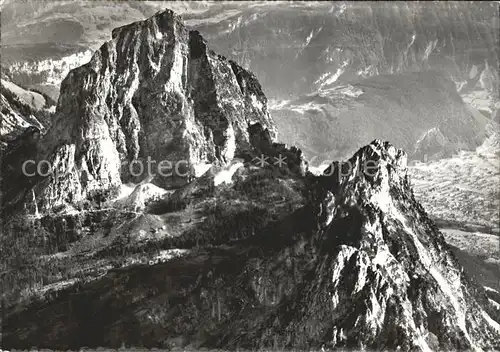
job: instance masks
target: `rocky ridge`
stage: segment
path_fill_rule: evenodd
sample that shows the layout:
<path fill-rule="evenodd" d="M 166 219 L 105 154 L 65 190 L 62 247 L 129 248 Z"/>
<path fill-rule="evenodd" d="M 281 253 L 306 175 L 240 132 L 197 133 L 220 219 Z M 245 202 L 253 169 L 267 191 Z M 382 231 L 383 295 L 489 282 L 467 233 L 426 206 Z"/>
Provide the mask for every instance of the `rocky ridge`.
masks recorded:
<path fill-rule="evenodd" d="M 347 162 L 334 162 L 323 176 L 302 178 L 311 191 L 305 206 L 271 224 L 260 233 L 217 248 L 202 248 L 161 264 L 111 272 L 94 282 L 79 284 L 59 292 L 55 298 L 33 304 L 24 311 L 7 315 L 4 331 L 4 346 L 20 348 L 32 346 L 66 349 L 70 348 L 106 346 L 111 347 L 128 346 L 201 348 L 342 348 L 356 348 L 429 351 L 434 350 L 490 350 L 500 347 L 500 313 L 488 298 L 485 291 L 464 273 L 439 231 L 413 196 L 406 167 L 406 154 L 388 143 L 376 140 L 361 149 Z"/>
<path fill-rule="evenodd" d="M 498 313 L 486 302 L 484 294 L 464 273 L 441 234 L 414 197 L 406 167 L 407 154 L 387 143 L 376 140 L 356 153 L 347 165 L 355 172 L 339 172 L 346 167 L 344 163 L 335 163 L 325 172 L 333 175 L 321 178 L 322 201 L 319 208 L 320 226 L 325 229 L 322 240 L 331 256 L 322 260 L 320 277 L 334 277 L 317 288 L 322 291 L 330 291 L 333 304 L 331 313 L 344 323 L 353 324 L 344 329 L 353 333 L 343 334 L 339 326 L 337 336 L 354 344 L 360 333 L 363 337 L 362 346 L 378 349 L 394 343 L 390 348 L 409 348 L 402 335 L 412 336 L 411 348 L 425 350 L 490 348 L 498 344 L 499 325 L 491 320 L 481 306 L 488 312 Z M 377 165 L 375 174 L 361 171 L 369 161 Z M 358 218 L 360 226 L 344 227 L 349 218 Z M 367 308 L 367 313 L 359 315 L 355 308 L 351 310 L 345 305 Z M 406 321 L 390 317 L 389 311 L 407 317 Z M 347 176 L 338 177 L 339 173 Z"/>

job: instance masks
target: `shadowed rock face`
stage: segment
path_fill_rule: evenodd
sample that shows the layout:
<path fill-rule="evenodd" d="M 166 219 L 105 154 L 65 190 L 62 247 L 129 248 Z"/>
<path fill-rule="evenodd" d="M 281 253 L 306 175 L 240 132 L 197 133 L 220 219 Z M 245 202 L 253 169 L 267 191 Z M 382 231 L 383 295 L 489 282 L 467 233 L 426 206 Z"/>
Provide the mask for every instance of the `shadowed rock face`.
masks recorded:
<path fill-rule="evenodd" d="M 194 165 L 204 162 L 227 165 L 237 153 L 251 150 L 248 127 L 259 122 L 275 139 L 276 130 L 267 110 L 267 100 L 255 76 L 210 50 L 199 33 L 188 31 L 177 15 L 168 9 L 144 21 L 136 22 L 113 30 L 112 39 L 96 51 L 89 63 L 71 71 L 62 84 L 55 122 L 41 142 L 39 159 L 48 160 L 59 175 L 36 181 L 35 190 L 42 209 L 82 200 L 90 195 L 115 189 L 123 182 L 138 181 L 148 176 L 145 170 L 140 176 L 131 175 L 129 162 L 142 159 L 146 171 L 148 158 L 153 161 L 154 182 L 164 187 L 175 187 L 185 183 L 187 178 L 172 176 L 161 177 L 156 169 L 162 160 L 170 161 L 171 169 L 162 172 L 167 175 L 178 164 L 186 170 L 179 170 L 179 174 L 186 174 Z"/>
<path fill-rule="evenodd" d="M 361 149 L 346 163 L 333 163 L 323 176 L 302 178 L 310 187 L 309 204 L 277 222 L 260 234 L 218 249 L 205 249 L 160 265 L 116 271 L 92 283 L 82 284 L 60 292 L 52 301 L 36 303 L 19 313 L 6 312 L 3 340 L 5 348 L 36 346 L 63 349 L 85 346 L 142 346 L 167 348 L 178 344 L 187 347 L 230 348 L 361 348 L 409 351 L 491 349 L 500 347 L 500 315 L 489 302 L 484 291 L 465 275 L 439 231 L 413 196 L 406 168 L 406 154 L 388 143 L 376 140 Z"/>

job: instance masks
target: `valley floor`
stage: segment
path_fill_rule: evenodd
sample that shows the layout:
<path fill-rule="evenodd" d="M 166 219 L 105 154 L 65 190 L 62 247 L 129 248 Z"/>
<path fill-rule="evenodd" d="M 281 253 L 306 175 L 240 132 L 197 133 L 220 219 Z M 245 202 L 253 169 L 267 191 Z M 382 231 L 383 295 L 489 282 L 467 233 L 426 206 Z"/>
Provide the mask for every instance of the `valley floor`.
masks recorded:
<path fill-rule="evenodd" d="M 469 151 L 462 151 L 454 157 L 425 163 L 418 162 L 409 167 L 415 195 L 429 215 L 437 222 L 440 227 L 449 227 L 499 234 L 500 184 L 500 170 L 499 155 L 495 145 L 479 147 L 475 152 Z"/>
<path fill-rule="evenodd" d="M 441 229 L 446 241 L 451 247 L 454 254 L 470 276 L 482 285 L 492 289 L 497 292 L 500 292 L 500 236 L 476 232 L 470 232 L 447 228 Z"/>

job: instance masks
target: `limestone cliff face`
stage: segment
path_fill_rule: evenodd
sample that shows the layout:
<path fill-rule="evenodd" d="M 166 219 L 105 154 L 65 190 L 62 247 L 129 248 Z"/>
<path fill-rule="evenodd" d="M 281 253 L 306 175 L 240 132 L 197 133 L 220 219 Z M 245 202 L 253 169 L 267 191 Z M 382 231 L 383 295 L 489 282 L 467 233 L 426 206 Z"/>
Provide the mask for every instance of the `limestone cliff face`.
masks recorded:
<path fill-rule="evenodd" d="M 131 176 L 131 161 L 141 160 L 146 171 L 146 160 L 150 158 L 155 183 L 165 187 L 176 186 L 185 183 L 185 179 L 174 172 L 175 166 L 179 167 L 178 174 L 185 175 L 197 164 L 203 162 L 226 164 L 238 153 L 251 150 L 249 126 L 258 122 L 276 138 L 276 130 L 267 110 L 267 100 L 255 76 L 210 50 L 199 33 L 189 31 L 176 14 L 168 9 L 144 21 L 136 22 L 113 30 L 112 39 L 95 52 L 90 62 L 71 71 L 62 84 L 55 123 L 42 141 L 40 159 L 49 160 L 58 177 L 49 176 L 35 185 L 37 197 L 45 208 L 69 202 L 79 201 L 95 193 L 113 190 L 123 181 L 143 179 L 149 175 L 136 169 Z M 163 160 L 170 168 L 162 173 L 174 175 L 162 177 L 158 172 L 158 164 Z"/>

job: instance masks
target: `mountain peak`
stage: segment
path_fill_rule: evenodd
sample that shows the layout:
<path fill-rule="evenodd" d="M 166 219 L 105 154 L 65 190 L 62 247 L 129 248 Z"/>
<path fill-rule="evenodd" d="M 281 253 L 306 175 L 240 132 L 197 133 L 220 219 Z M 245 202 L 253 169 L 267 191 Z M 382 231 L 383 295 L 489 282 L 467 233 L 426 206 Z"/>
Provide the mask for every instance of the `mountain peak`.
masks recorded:
<path fill-rule="evenodd" d="M 40 210 L 81 201 L 96 193 L 112 194 L 124 182 L 139 182 L 152 175 L 144 173 L 146 162 L 153 161 L 153 183 L 165 188 L 176 188 L 186 183 L 188 178 L 180 175 L 190 175 L 197 165 L 209 163 L 224 165 L 229 164 L 235 155 L 254 150 L 251 140 L 250 126 L 259 123 L 272 137 L 276 137 L 276 128 L 267 108 L 267 100 L 255 76 L 232 62 L 208 49 L 206 42 L 198 32 L 191 32 L 184 26 L 180 17 L 168 9 L 147 19 L 114 29 L 111 40 L 103 44 L 88 63 L 69 72 L 62 85 L 54 122 L 41 142 L 39 160 L 46 160 L 58 173 L 27 181 L 34 187 Z M 169 172 L 160 172 L 158 164 L 170 165 Z M 142 166 L 140 175 L 132 171 L 134 164 Z M 186 170 L 178 172 L 177 165 Z"/>
<path fill-rule="evenodd" d="M 342 335 L 342 322 L 337 328 L 337 335 L 334 340 L 335 347 L 343 339 L 342 343 L 355 344 L 354 338 L 358 338 L 375 348 L 382 346 L 394 348 L 412 345 L 421 350 L 433 350 L 437 348 L 459 348 L 475 349 L 486 341 L 498 341 L 498 325 L 491 319 L 489 314 L 496 314 L 471 280 L 466 276 L 445 242 L 444 237 L 428 217 L 421 205 L 415 200 L 406 168 L 406 154 L 388 142 L 376 140 L 362 148 L 348 161 L 333 163 L 320 179 L 313 207 L 318 224 L 318 230 L 315 238 L 324 255 L 325 265 L 322 274 L 316 273 L 317 277 L 334 277 L 331 281 L 316 292 L 330 290 L 333 302 L 332 311 L 343 314 L 343 331 L 351 331 L 351 337 Z M 401 331 L 400 340 L 394 344 L 387 340 L 392 331 Z M 390 311 L 399 316 L 402 320 L 385 315 Z M 449 339 L 444 341 L 443 331 Z M 355 304 L 350 297 L 357 297 Z M 350 316 L 354 320 L 348 323 Z"/>
<path fill-rule="evenodd" d="M 177 14 L 173 11 L 169 9 L 165 9 L 164 11 L 159 11 L 154 15 L 146 20 L 134 22 L 120 27 L 118 27 L 112 30 L 112 39 L 129 32 L 133 32 L 139 30 L 147 28 L 157 33 L 169 33 L 173 26 L 179 26 L 185 30 L 185 27 L 181 16 Z"/>
<path fill-rule="evenodd" d="M 347 161 L 332 163 L 318 180 L 319 188 L 317 197 L 323 200 L 319 201 L 320 227 L 328 226 L 340 209 L 346 206 L 351 206 L 355 204 L 362 206 L 368 205 L 386 213 L 393 212 L 395 202 L 393 196 L 412 193 L 409 178 L 407 171 L 407 156 L 405 152 L 395 147 L 389 142 L 376 139 L 369 144 L 361 148 Z"/>
<path fill-rule="evenodd" d="M 376 139 L 369 144 L 359 149 L 349 160 L 340 162 L 334 162 L 325 170 L 323 174 L 329 182 L 333 181 L 333 187 L 336 188 L 347 181 L 351 181 L 355 178 L 368 179 L 372 184 L 379 183 L 386 176 L 391 176 L 395 174 L 402 179 L 407 178 L 407 154 L 402 150 L 397 148 L 389 142 Z"/>

